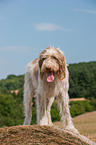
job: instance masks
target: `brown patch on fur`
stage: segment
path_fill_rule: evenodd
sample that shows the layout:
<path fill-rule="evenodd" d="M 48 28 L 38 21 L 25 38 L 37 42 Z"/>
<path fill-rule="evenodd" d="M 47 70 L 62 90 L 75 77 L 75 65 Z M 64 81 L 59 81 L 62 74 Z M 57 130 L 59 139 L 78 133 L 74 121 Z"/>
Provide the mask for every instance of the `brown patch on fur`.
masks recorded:
<path fill-rule="evenodd" d="M 37 63 L 38 59 L 38 58 L 34 59 L 32 62 L 33 64 Z"/>
<path fill-rule="evenodd" d="M 65 58 L 63 54 L 57 49 L 53 47 L 50 48 L 53 49 L 57 52 L 56 54 L 52 56 L 54 59 L 58 60 L 60 68 L 58 75 L 59 73 L 59 79 L 60 81 L 64 79 L 66 76 L 65 65 L 66 61 L 65 63 Z"/>
<path fill-rule="evenodd" d="M 34 73 L 36 77 L 37 79 L 38 77 L 38 68 L 39 68 L 38 64 L 37 64 L 34 69 Z"/>
<path fill-rule="evenodd" d="M 50 49 L 54 49 L 53 45 L 52 47 L 45 48 L 47 49 L 45 50 Z"/>
<path fill-rule="evenodd" d="M 38 76 L 38 71 L 39 67 L 37 61 L 38 63 L 38 58 L 37 58 L 31 62 L 34 64 L 36 64 L 34 68 L 33 72 L 37 80 Z"/>
<path fill-rule="evenodd" d="M 43 61 L 44 61 L 44 57 L 43 59 L 45 53 L 47 52 L 45 48 L 40 54 L 39 57 L 39 65 L 40 69 L 41 69 Z"/>
<path fill-rule="evenodd" d="M 66 76 L 65 63 L 65 58 L 61 53 L 58 58 L 60 65 L 60 71 L 59 69 L 60 73 L 60 78 L 58 79 L 63 80 Z"/>
<path fill-rule="evenodd" d="M 40 56 L 41 56 L 47 52 L 45 48 L 40 54 Z"/>
<path fill-rule="evenodd" d="M 43 60 L 41 57 L 39 60 L 39 63 L 40 71 L 42 66 Z"/>
<path fill-rule="evenodd" d="M 40 77 L 42 81 L 43 77 L 44 73 L 42 72 L 40 72 Z"/>

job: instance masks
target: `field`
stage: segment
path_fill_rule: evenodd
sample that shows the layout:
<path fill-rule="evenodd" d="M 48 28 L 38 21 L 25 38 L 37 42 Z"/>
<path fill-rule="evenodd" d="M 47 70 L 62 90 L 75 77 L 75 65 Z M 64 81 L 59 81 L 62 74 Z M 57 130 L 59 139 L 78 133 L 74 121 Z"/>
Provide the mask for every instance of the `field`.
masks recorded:
<path fill-rule="evenodd" d="M 76 128 L 77 128 L 80 133 L 81 134 L 87 137 L 95 142 L 96 142 L 96 111 L 88 113 L 86 113 L 78 116 L 74 118 L 73 119 L 74 124 Z M 60 127 L 61 128 L 63 128 L 62 122 L 55 122 L 54 124 Z"/>

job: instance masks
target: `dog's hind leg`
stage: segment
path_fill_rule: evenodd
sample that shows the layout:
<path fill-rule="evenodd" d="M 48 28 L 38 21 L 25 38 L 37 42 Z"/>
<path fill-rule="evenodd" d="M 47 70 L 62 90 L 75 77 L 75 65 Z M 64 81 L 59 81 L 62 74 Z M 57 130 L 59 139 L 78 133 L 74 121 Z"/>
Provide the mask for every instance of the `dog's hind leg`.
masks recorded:
<path fill-rule="evenodd" d="M 74 127 L 70 113 L 69 106 L 68 102 L 69 104 L 69 97 L 67 92 L 63 92 L 62 94 L 58 96 L 57 101 L 58 105 L 60 109 L 61 119 L 63 121 L 63 125 L 64 129 L 71 131 L 77 134 L 78 134 L 78 130 Z"/>
<path fill-rule="evenodd" d="M 24 125 L 30 125 L 32 116 L 32 101 L 33 93 L 31 79 L 29 78 L 29 74 L 26 73 L 25 78 L 24 91 L 24 96 L 23 100 L 24 104 L 24 112 L 25 114 Z"/>

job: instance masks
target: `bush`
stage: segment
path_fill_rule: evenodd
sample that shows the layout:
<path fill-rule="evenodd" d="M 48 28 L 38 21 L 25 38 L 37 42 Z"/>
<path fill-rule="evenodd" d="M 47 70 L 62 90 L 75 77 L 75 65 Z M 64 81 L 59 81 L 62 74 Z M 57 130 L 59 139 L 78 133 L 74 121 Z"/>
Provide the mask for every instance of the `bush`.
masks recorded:
<path fill-rule="evenodd" d="M 87 101 L 74 101 L 70 102 L 70 112 L 72 117 L 74 117 L 78 115 L 82 114 L 86 112 L 90 112 L 94 110 L 94 107 L 92 106 L 90 101 L 86 100 Z"/>
<path fill-rule="evenodd" d="M 20 104 L 18 104 L 14 98 L 12 97 L 14 96 L 8 95 L 0 95 L 0 124 L 1 128 L 3 126 L 9 126 L 22 124 L 23 122 L 24 117 L 23 112 L 23 107 L 22 103 Z"/>
<path fill-rule="evenodd" d="M 36 107 L 32 106 L 32 119 L 31 124 L 34 125 L 32 124 L 37 124 L 37 120 L 36 113 L 37 115 L 36 111 Z"/>
<path fill-rule="evenodd" d="M 92 98 L 90 103 L 94 108 L 95 111 L 96 109 L 96 98 Z"/>
<path fill-rule="evenodd" d="M 56 121 L 60 121 L 59 109 L 56 101 L 55 101 L 52 106 L 51 113 L 51 117 L 53 122 Z"/>

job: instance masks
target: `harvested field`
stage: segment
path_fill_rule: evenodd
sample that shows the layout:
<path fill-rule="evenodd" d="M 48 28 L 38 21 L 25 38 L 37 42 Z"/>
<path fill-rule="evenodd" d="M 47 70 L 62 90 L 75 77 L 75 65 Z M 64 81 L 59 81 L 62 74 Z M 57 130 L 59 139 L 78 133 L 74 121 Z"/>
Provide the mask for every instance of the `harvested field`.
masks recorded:
<path fill-rule="evenodd" d="M 68 100 L 72 101 L 85 101 L 87 99 L 83 98 L 73 98 Z"/>
<path fill-rule="evenodd" d="M 81 134 L 87 137 L 95 142 L 96 142 L 96 111 L 94 111 L 92 112 L 83 114 L 78 116 L 74 118 L 73 119 L 74 124 L 76 128 L 77 128 L 80 133 Z M 57 123 L 53 123 L 61 128 L 63 128 L 62 122 L 55 122 Z"/>

